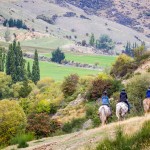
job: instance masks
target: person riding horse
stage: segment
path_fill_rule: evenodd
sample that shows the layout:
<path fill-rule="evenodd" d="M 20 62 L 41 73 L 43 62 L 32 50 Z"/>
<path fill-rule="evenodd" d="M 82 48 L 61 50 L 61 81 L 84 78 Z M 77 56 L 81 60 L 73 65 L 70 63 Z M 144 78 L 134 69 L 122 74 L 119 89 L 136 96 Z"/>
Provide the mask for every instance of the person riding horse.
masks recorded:
<path fill-rule="evenodd" d="M 128 101 L 128 97 L 126 92 L 125 89 L 122 89 L 121 93 L 120 94 L 120 98 L 119 102 L 125 102 L 128 106 L 128 113 L 130 113 L 130 105 Z"/>
<path fill-rule="evenodd" d="M 146 98 L 150 98 L 150 87 L 149 87 L 146 93 Z"/>
<path fill-rule="evenodd" d="M 110 101 L 107 95 L 107 92 L 105 90 L 102 97 L 102 105 L 105 105 L 109 107 L 111 112 L 110 118 L 112 115 L 112 110 L 110 106 Z"/>

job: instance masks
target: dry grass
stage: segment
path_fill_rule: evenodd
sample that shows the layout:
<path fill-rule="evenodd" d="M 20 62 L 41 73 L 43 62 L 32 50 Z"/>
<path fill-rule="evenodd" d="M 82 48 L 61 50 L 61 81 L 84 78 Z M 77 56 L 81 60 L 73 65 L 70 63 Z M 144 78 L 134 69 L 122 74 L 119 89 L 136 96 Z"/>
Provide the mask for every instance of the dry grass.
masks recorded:
<path fill-rule="evenodd" d="M 33 141 L 29 143 L 30 147 L 25 149 L 26 150 L 31 150 L 36 149 L 40 150 L 42 149 L 61 150 L 59 149 L 64 150 L 68 149 L 71 150 L 80 149 L 85 150 L 90 149 L 95 147 L 97 143 L 104 139 L 104 138 L 108 136 L 111 138 L 113 138 L 115 134 L 115 131 L 118 126 L 120 126 L 123 128 L 124 132 L 130 135 L 130 134 L 134 134 L 136 132 L 141 129 L 142 126 L 145 121 L 150 120 L 150 115 L 146 115 L 148 116 L 137 117 L 131 118 L 127 120 L 120 122 L 115 122 L 105 126 L 93 129 L 86 131 L 82 131 L 65 135 L 54 137 L 47 138 L 40 140 L 44 142 L 38 143 L 37 141 Z M 17 148 L 14 146 L 7 148 L 4 150 L 9 150 L 13 148 Z"/>

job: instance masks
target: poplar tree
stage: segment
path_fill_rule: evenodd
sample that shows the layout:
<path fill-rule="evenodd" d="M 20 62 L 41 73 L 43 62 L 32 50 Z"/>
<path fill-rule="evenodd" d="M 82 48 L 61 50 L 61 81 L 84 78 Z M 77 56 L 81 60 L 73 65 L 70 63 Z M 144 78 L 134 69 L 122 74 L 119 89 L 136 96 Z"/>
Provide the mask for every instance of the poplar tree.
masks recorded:
<path fill-rule="evenodd" d="M 13 44 L 11 44 L 10 43 L 9 48 L 6 59 L 6 73 L 7 75 L 11 75 L 13 81 L 16 82 L 20 81 L 24 81 L 25 77 L 25 59 L 24 61 L 23 56 L 20 44 L 19 41 L 17 44 L 16 41 L 14 41 Z"/>
<path fill-rule="evenodd" d="M 93 33 L 90 38 L 90 40 L 89 44 L 92 46 L 94 46 L 95 42 L 95 38 Z"/>
<path fill-rule="evenodd" d="M 27 68 L 27 75 L 28 79 L 32 79 L 32 76 L 30 68 L 30 63 L 28 61 Z"/>
<path fill-rule="evenodd" d="M 32 81 L 36 84 L 40 79 L 40 71 L 38 58 L 38 54 L 37 50 L 35 50 L 34 59 L 32 69 Z"/>

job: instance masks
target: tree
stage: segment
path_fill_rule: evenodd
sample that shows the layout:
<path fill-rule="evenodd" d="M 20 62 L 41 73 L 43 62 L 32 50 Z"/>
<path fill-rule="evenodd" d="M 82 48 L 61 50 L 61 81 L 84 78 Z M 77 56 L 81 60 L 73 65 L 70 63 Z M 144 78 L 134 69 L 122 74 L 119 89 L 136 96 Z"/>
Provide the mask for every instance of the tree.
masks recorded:
<path fill-rule="evenodd" d="M 5 59 L 5 55 L 4 50 L 3 48 L 0 48 L 0 71 L 4 72 Z"/>
<path fill-rule="evenodd" d="M 26 79 L 23 83 L 23 85 L 20 90 L 19 92 L 19 96 L 23 98 L 27 97 L 30 93 L 32 90 L 31 86 L 29 84 L 28 86 L 28 81 Z"/>
<path fill-rule="evenodd" d="M 7 26 L 7 30 L 6 30 L 4 38 L 5 38 L 6 42 L 9 42 L 11 39 L 10 32 L 8 27 L 8 23 L 6 26 Z"/>
<path fill-rule="evenodd" d="M 62 90 L 65 96 L 68 97 L 66 96 L 71 96 L 76 90 L 79 80 L 79 76 L 75 74 L 72 74 L 67 77 L 65 79 L 62 84 Z"/>
<path fill-rule="evenodd" d="M 1 101 L 0 102 L 0 144 L 4 144 L 4 145 L 9 143 L 11 138 L 20 133 L 25 131 L 26 123 L 27 122 L 25 113 L 24 112 L 20 105 L 19 105 L 17 101 L 11 100 L 3 100 Z"/>
<path fill-rule="evenodd" d="M 27 75 L 28 79 L 32 79 L 32 74 L 30 68 L 30 63 L 28 61 L 27 68 Z"/>
<path fill-rule="evenodd" d="M 9 46 L 9 48 L 6 59 L 6 73 L 7 75 L 11 75 L 13 81 L 15 82 L 20 81 L 24 81 L 25 77 L 25 59 L 24 61 L 22 52 L 19 41 L 17 44 L 16 41 L 14 41 L 12 45 L 11 43 Z"/>
<path fill-rule="evenodd" d="M 104 34 L 105 35 L 100 36 L 97 47 L 100 49 L 103 49 L 108 51 L 114 49 L 115 46 L 113 41 L 112 40 L 109 36 Z"/>
<path fill-rule="evenodd" d="M 89 44 L 92 46 L 94 46 L 95 42 L 95 38 L 93 33 L 90 38 L 90 40 Z"/>
<path fill-rule="evenodd" d="M 38 54 L 37 50 L 35 50 L 34 59 L 32 69 L 32 81 L 36 84 L 40 79 L 40 71 L 38 58 Z"/>
<path fill-rule="evenodd" d="M 51 58 L 52 61 L 57 63 L 61 63 L 61 61 L 65 59 L 65 56 L 63 52 L 58 48 L 56 50 L 52 52 L 52 60 Z"/>

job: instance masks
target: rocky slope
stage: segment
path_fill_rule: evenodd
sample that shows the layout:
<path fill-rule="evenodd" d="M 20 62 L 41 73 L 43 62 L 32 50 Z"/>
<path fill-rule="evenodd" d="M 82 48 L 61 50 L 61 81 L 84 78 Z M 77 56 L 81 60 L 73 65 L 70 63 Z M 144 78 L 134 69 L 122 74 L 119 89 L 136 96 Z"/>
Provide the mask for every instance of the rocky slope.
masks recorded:
<path fill-rule="evenodd" d="M 59 1 L 61 0 L 56 0 L 56 3 L 63 4 L 66 2 L 76 6 L 83 9 L 87 14 L 96 14 L 96 15 L 105 17 L 111 20 L 124 25 L 127 26 L 128 26 L 138 31 L 143 33 L 147 36 L 150 37 L 150 1 L 148 0 L 130 0 L 126 1 L 116 0 L 67 0 Z"/>

